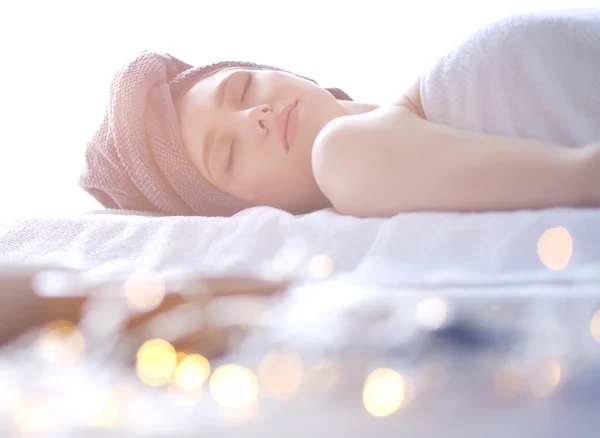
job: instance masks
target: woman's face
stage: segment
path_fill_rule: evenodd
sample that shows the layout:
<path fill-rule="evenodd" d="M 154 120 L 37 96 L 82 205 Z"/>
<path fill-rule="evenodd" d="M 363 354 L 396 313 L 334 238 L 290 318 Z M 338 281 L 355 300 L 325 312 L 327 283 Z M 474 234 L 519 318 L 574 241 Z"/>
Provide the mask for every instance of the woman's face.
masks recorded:
<path fill-rule="evenodd" d="M 221 190 L 255 205 L 271 206 L 299 214 L 317 210 L 330 205 L 317 186 L 312 172 L 311 157 L 314 140 L 323 127 L 330 121 L 345 114 L 343 108 L 328 91 L 311 82 L 288 73 L 268 70 L 226 69 L 199 81 L 182 98 L 179 105 L 180 125 L 185 148 L 193 163 L 208 181 Z"/>

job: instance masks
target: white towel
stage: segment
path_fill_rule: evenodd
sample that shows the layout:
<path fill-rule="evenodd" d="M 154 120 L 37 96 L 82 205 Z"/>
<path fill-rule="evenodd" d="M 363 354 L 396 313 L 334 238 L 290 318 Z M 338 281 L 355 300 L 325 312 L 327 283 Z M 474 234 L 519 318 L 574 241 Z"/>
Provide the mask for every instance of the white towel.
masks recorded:
<path fill-rule="evenodd" d="M 101 215 L 81 215 L 55 218 L 39 217 L 0 223 L 0 274 L 4 263 L 52 264 L 57 262 L 76 267 L 89 268 L 92 276 L 116 275 L 125 276 L 137 269 L 155 269 L 167 276 L 185 273 L 216 275 L 239 274 L 284 277 L 301 281 L 315 279 L 330 273 L 375 285 L 466 285 L 523 283 L 600 282 L 600 209 L 550 209 L 546 210 L 463 214 L 455 213 L 406 213 L 388 219 L 376 218 L 361 219 L 324 210 L 303 216 L 294 216 L 280 210 L 266 207 L 254 207 L 229 218 L 128 216 L 111 210 Z M 572 254 L 562 238 L 546 238 L 546 246 L 552 266 L 565 260 L 569 262 L 565 270 L 550 270 L 541 262 L 537 244 L 547 229 L 563 227 L 569 231 L 572 244 Z"/>
<path fill-rule="evenodd" d="M 421 95 L 426 117 L 431 121 L 468 130 L 508 136 L 535 138 L 569 146 L 581 146 L 600 141 L 600 9 L 546 11 L 510 16 L 484 27 L 464 40 L 445 56 L 429 66 L 422 78 Z"/>

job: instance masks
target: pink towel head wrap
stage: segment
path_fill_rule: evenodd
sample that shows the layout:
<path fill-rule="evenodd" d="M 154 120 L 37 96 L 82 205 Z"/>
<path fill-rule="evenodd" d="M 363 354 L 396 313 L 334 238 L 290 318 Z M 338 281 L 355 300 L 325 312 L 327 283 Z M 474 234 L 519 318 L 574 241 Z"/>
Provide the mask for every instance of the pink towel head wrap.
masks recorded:
<path fill-rule="evenodd" d="M 175 103 L 196 81 L 229 67 L 281 70 L 276 68 L 245 62 L 223 62 L 195 68 L 167 54 L 162 53 L 142 52 L 138 57 L 116 72 L 111 83 L 109 103 L 102 124 L 87 147 L 85 155 L 85 166 L 79 181 L 80 186 L 97 199 L 104 207 L 161 213 L 171 215 L 231 216 L 251 205 L 216 188 L 205 179 L 189 159 L 182 143 Z M 338 99 L 352 100 L 344 93 L 338 89 L 328 89 Z"/>

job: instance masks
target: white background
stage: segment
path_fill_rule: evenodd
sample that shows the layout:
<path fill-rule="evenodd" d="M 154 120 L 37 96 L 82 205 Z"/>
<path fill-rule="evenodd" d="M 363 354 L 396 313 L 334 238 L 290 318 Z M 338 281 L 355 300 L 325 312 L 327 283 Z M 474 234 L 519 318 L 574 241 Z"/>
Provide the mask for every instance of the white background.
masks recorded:
<path fill-rule="evenodd" d="M 493 2 L 461 0 L 413 0 L 409 2 L 388 0 L 324 1 L 219 0 L 211 1 L 157 0 L 49 1 L 5 1 L 0 5 L 0 46 L 1 50 L 0 87 L 0 219 L 22 216 L 67 214 L 100 208 L 98 204 L 77 186 L 85 146 L 99 124 L 108 98 L 108 88 L 112 72 L 143 49 L 165 51 L 195 65 L 224 60 L 244 60 L 279 66 L 315 79 L 322 85 L 340 87 L 356 100 L 390 104 L 419 75 L 425 64 L 442 54 L 461 38 L 485 23 L 509 13 L 530 10 L 600 5 L 599 0 L 502 0 Z"/>

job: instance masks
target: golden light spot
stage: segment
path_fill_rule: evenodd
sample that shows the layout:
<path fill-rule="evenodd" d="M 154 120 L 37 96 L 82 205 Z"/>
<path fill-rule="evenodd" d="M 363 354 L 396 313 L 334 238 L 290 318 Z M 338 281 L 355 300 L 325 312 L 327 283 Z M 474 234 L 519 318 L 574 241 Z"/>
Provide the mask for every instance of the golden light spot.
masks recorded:
<path fill-rule="evenodd" d="M 562 227 L 547 229 L 539 239 L 537 246 L 538 256 L 542 264 L 551 269 L 557 271 L 564 269 L 570 261 L 573 253 L 573 242 L 570 234 L 566 228 Z"/>
<path fill-rule="evenodd" d="M 600 343 L 600 309 L 598 309 L 593 316 L 590 323 L 590 333 L 592 337 L 596 342 Z"/>
<path fill-rule="evenodd" d="M 155 308 L 160 305 L 164 298 L 166 293 L 166 287 L 164 278 L 160 273 L 152 271 L 141 271 L 132 273 L 125 283 L 125 294 L 128 300 L 135 308 L 146 311 Z"/>
<path fill-rule="evenodd" d="M 261 388 L 267 395 L 278 398 L 283 398 L 291 396 L 298 391 L 302 384 L 304 376 L 304 369 L 302 361 L 298 354 L 293 351 L 281 349 L 279 350 L 274 350 L 266 354 L 259 363 L 257 371 Z"/>
<path fill-rule="evenodd" d="M 548 396 L 554 392 L 560 384 L 562 372 L 560 363 L 556 359 L 551 359 L 544 363 L 540 370 L 537 371 L 530 382 L 530 386 L 533 394 L 539 397 L 544 397 Z"/>
<path fill-rule="evenodd" d="M 422 300 L 418 305 L 416 311 L 416 320 L 423 326 L 430 329 L 436 329 L 442 326 L 446 322 L 448 315 L 448 307 L 445 301 L 438 297 L 430 297 Z"/>
<path fill-rule="evenodd" d="M 177 364 L 180 364 L 188 355 L 186 352 L 178 351 L 176 354 Z"/>
<path fill-rule="evenodd" d="M 383 417 L 388 416 L 397 411 L 404 403 L 406 396 L 406 386 L 405 381 L 401 374 L 391 369 L 378 369 L 374 371 L 367 377 L 363 391 L 363 402 L 367 412 L 376 417 Z"/>
<path fill-rule="evenodd" d="M 309 376 L 310 378 L 310 386 L 323 391 L 329 391 L 336 383 L 338 379 L 338 373 L 335 365 L 331 362 L 327 361 L 323 361 L 316 364 L 311 367 Z"/>
<path fill-rule="evenodd" d="M 223 407 L 238 408 L 243 408 L 251 405 L 256 401 L 258 394 L 258 382 L 254 373 L 250 370 L 241 366 L 233 364 L 227 364 L 217 368 L 210 379 L 209 386 L 212 397 Z"/>
<path fill-rule="evenodd" d="M 311 274 L 318 278 L 326 278 L 332 275 L 334 269 L 334 265 L 333 261 L 329 256 L 325 255 L 317 255 L 310 260 L 309 267 Z"/>
<path fill-rule="evenodd" d="M 208 378 L 211 370 L 209 361 L 204 356 L 197 354 L 192 354 L 185 357 L 177 366 L 174 377 L 174 382 L 177 386 L 186 391 L 195 391 L 201 388 L 204 383 Z"/>
<path fill-rule="evenodd" d="M 82 358 L 85 352 L 85 340 L 82 334 L 72 322 L 64 320 L 58 320 L 50 323 L 43 329 L 39 339 L 39 344 L 44 356 L 52 363 L 58 365 L 68 365 L 76 363 Z"/>
<path fill-rule="evenodd" d="M 119 397 L 115 391 L 108 389 L 103 389 L 98 391 L 90 407 L 85 414 L 86 421 L 91 427 L 102 428 L 111 428 L 115 425 L 119 417 Z"/>
<path fill-rule="evenodd" d="M 496 393 L 502 397 L 507 398 L 513 398 L 518 396 L 523 393 L 524 387 L 524 381 L 522 373 L 513 367 L 505 366 L 496 371 L 493 376 L 493 386 Z"/>
<path fill-rule="evenodd" d="M 177 362 L 177 356 L 174 347 L 166 341 L 159 339 L 154 339 L 146 342 L 141 346 L 137 353 L 137 359 L 136 368 L 139 379 L 150 386 L 160 386 L 169 382 L 175 369 Z"/>

